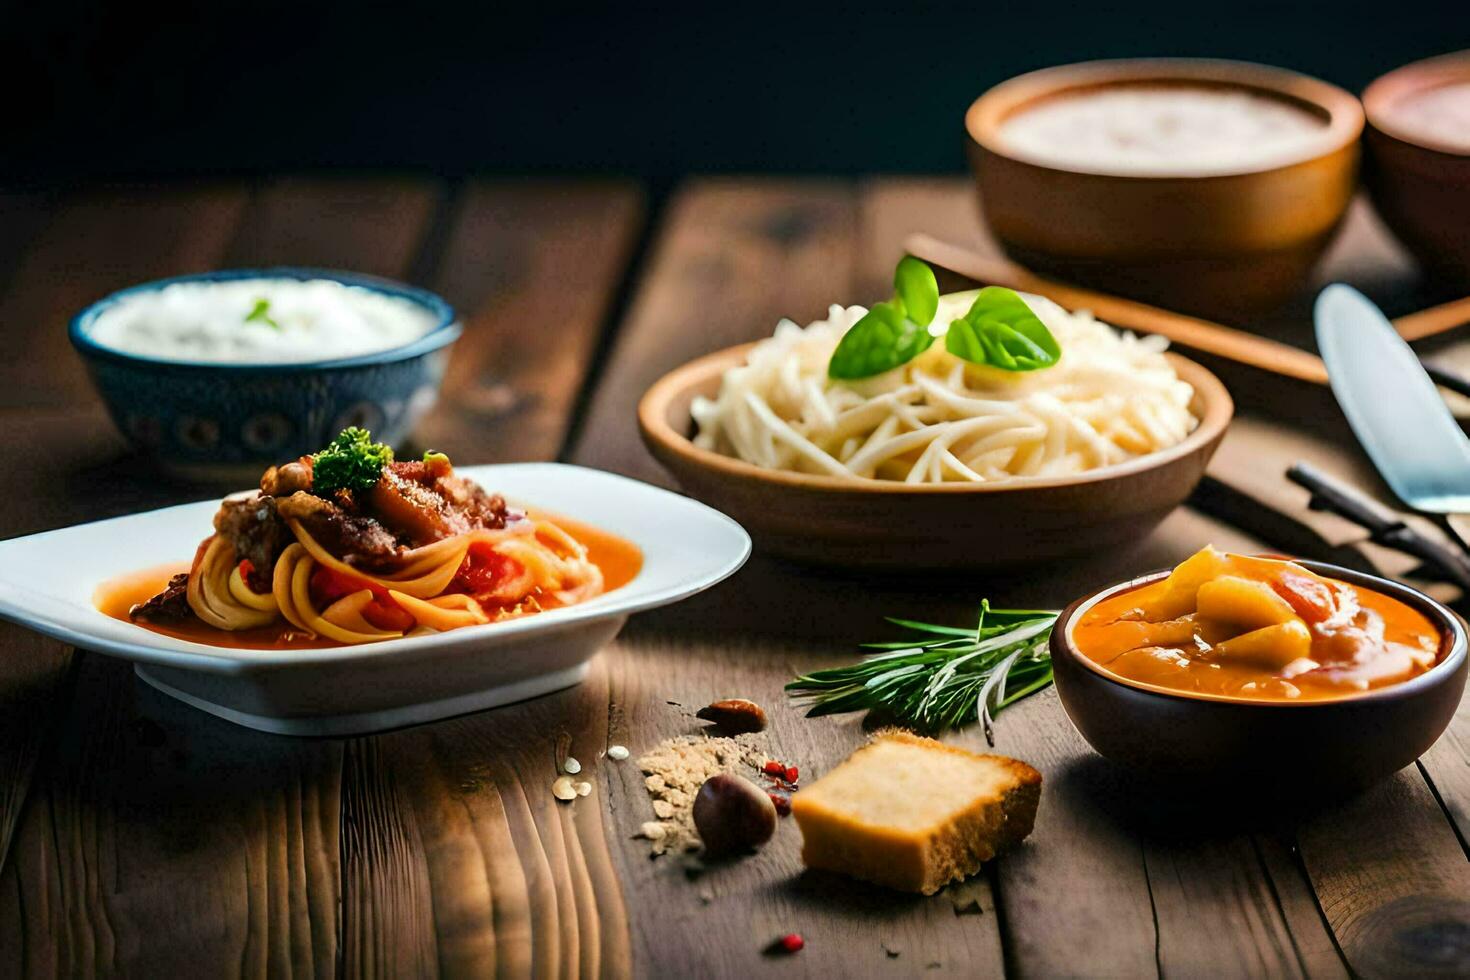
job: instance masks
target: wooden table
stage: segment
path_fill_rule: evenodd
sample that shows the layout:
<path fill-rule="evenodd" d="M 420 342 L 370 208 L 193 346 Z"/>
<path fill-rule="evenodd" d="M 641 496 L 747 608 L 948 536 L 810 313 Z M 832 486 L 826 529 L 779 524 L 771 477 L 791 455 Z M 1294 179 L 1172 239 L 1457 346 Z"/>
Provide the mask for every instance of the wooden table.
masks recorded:
<path fill-rule="evenodd" d="M 1247 819 L 1138 784 L 1088 751 L 1048 692 L 1001 716 L 998 749 L 1034 763 L 1046 776 L 1039 821 L 1030 842 L 969 884 L 964 901 L 904 897 L 801 871 L 797 828 L 787 823 L 761 855 L 693 877 L 631 837 L 652 812 L 635 763 L 598 760 L 608 743 L 644 750 L 666 736 L 697 729 L 691 712 L 716 696 L 748 696 L 770 709 L 772 746 L 811 776 L 831 767 L 864 737 L 860 718 L 806 720 L 783 699 L 782 684 L 797 671 L 852 658 L 855 642 L 882 634 L 881 613 L 968 622 L 979 599 L 1058 606 L 1090 586 L 1177 560 L 1207 541 L 1233 549 L 1284 548 L 1371 563 L 1380 557 L 1346 526 L 1253 499 L 1251 487 L 1279 488 L 1279 454 L 1314 454 L 1368 481 L 1321 392 L 1251 396 L 1237 388 L 1243 414 L 1198 501 L 1236 524 L 1183 507 L 1136 549 L 1001 577 L 862 577 L 755 560 L 729 583 L 684 604 L 634 618 L 579 688 L 504 709 L 372 737 L 315 741 L 261 735 L 196 711 L 136 683 L 129 665 L 0 625 L 0 975 L 116 973 L 145 976 L 332 974 L 610 976 L 1373 975 L 1470 973 L 1470 712 L 1424 759 L 1366 795 L 1310 814 Z M 10 463 L 0 471 L 0 535 L 14 535 L 214 494 L 168 483 L 123 448 L 63 336 L 66 317 L 103 292 L 145 279 L 215 267 L 306 263 L 402 277 L 442 292 L 466 322 L 440 405 L 418 436 L 462 463 L 561 458 L 667 484 L 636 436 L 632 407 L 651 379 L 695 354 L 768 334 L 779 316 L 811 320 L 831 303 L 883 296 L 904 235 L 919 230 L 983 246 L 974 203 L 963 180 L 691 180 L 662 200 L 624 181 L 289 180 L 0 198 L 0 309 L 9 355 L 0 366 L 0 425 Z M 1409 265 L 1360 210 L 1331 264 L 1401 307 L 1415 296 Z M 593 796 L 564 806 L 549 793 L 556 763 L 568 752 L 592 764 Z M 762 949 L 793 930 L 806 936 L 806 950 L 778 962 Z M 1306 425 L 1273 437 L 1282 417 Z M 978 748 L 979 732 L 952 737 Z"/>

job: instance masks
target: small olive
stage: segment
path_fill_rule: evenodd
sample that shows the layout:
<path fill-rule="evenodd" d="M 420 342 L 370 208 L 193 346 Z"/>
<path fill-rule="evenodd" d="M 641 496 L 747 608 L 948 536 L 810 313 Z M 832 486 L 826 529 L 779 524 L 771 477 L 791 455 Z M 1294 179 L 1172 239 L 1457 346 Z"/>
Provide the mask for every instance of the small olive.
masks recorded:
<path fill-rule="evenodd" d="M 749 780 L 731 773 L 722 773 L 709 778 L 699 790 L 693 805 L 693 820 L 708 854 L 712 856 L 725 855 L 753 848 L 769 840 L 774 833 L 777 821 L 776 809 L 769 796 Z"/>

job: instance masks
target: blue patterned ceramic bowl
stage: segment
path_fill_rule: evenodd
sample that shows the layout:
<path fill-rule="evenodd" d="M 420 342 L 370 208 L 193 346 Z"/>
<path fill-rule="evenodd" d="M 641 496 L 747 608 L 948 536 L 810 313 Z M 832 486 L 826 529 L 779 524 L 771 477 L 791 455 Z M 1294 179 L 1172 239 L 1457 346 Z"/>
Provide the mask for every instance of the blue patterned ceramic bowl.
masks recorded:
<path fill-rule="evenodd" d="M 181 476 L 205 481 L 255 480 L 266 466 L 318 450 L 346 425 L 370 429 L 376 439 L 397 447 L 436 400 L 452 344 L 463 331 L 450 305 L 433 293 L 373 276 L 302 268 L 217 271 L 150 282 L 119 291 L 87 307 L 70 322 L 69 338 L 86 362 L 94 382 L 119 430 L 138 448 Z M 100 313 L 127 296 L 181 282 L 209 282 L 254 278 L 325 279 L 407 300 L 432 312 L 436 326 L 406 345 L 348 358 L 303 363 L 256 365 L 166 361 L 124 352 L 95 343 L 89 332 Z"/>

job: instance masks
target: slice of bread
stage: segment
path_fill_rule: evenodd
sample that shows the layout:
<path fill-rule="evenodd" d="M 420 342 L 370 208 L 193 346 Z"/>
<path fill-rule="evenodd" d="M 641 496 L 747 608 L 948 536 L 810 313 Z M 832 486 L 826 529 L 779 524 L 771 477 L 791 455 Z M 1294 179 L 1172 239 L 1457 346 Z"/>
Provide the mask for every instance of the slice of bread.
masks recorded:
<path fill-rule="evenodd" d="M 1022 840 L 1032 830 L 1040 794 L 1041 775 L 1027 764 L 1001 756 L 977 754 L 903 731 L 882 732 L 828 773 L 793 796 L 792 812 L 803 834 L 803 862 L 809 867 L 831 870 L 901 890 L 931 894 L 952 881 L 972 875 L 1000 850 Z"/>

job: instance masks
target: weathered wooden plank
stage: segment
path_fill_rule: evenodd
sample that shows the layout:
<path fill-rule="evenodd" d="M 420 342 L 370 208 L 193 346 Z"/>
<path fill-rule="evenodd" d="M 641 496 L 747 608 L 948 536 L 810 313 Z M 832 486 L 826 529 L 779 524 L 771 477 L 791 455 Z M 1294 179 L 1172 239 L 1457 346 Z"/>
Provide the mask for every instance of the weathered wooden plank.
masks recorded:
<path fill-rule="evenodd" d="M 572 460 L 664 482 L 638 444 L 633 407 L 648 383 L 677 364 L 712 349 L 768 335 L 782 315 L 805 321 L 854 296 L 860 240 L 857 200 L 849 185 L 826 182 L 720 181 L 691 183 L 676 195 L 592 403 Z M 983 878 L 974 889 L 988 915 L 956 916 L 949 901 L 896 898 L 862 886 L 800 873 L 799 836 L 789 822 L 758 857 L 711 868 L 692 881 L 673 857 L 649 862 L 646 841 L 628 839 L 653 815 L 641 774 L 631 762 L 601 767 L 612 781 L 612 855 L 629 900 L 634 962 L 639 975 L 741 976 L 767 965 L 764 950 L 784 932 L 802 932 L 808 945 L 791 967 L 809 975 L 904 975 L 927 970 L 938 975 L 997 975 L 1004 969 L 993 902 Z M 613 739 L 639 754 L 669 735 L 698 730 L 691 711 L 718 696 L 752 697 L 772 708 L 771 746 L 814 775 L 832 766 L 862 739 L 857 719 L 806 722 L 785 706 L 781 687 L 801 660 L 849 655 L 845 639 L 827 617 L 837 611 L 851 618 L 854 598 L 851 581 L 840 589 L 814 574 L 761 562 L 706 596 L 633 621 L 625 637 L 603 655 L 612 684 Z M 819 646 L 792 645 L 810 635 Z M 823 601 L 840 590 L 836 606 Z"/>
<path fill-rule="evenodd" d="M 139 187 L 74 195 L 60 202 L 49 221 L 28 247 L 0 303 L 0 318 L 15 349 L 26 354 L 0 364 L 0 410 L 21 407 L 69 408 L 96 403 L 83 367 L 66 337 L 69 318 L 93 301 L 118 288 L 159 277 L 210 268 L 219 263 L 248 196 L 240 186 L 222 185 L 208 188 L 171 189 Z"/>
<path fill-rule="evenodd" d="M 0 623 L 0 868 L 4 867 L 14 831 L 31 783 L 32 775 L 57 723 L 56 714 L 64 704 L 64 688 L 71 664 L 71 651 L 62 645 L 8 623 Z"/>
<path fill-rule="evenodd" d="M 1391 780 L 1304 823 L 1298 831 L 1298 845 L 1321 906 L 1354 973 L 1366 977 L 1403 976 L 1463 976 L 1470 972 L 1470 864 L 1453 830 L 1416 767 L 1408 767 Z"/>
<path fill-rule="evenodd" d="M 849 295 L 852 287 L 855 206 L 849 185 L 828 181 L 746 182 L 730 179 L 701 181 L 676 194 L 626 320 L 619 329 L 606 368 L 599 381 L 571 455 L 577 462 L 668 485 L 667 479 L 639 445 L 634 411 L 643 391 L 663 373 L 688 360 L 712 350 L 769 335 L 782 315 L 805 322 L 823 314 L 829 304 Z"/>
<path fill-rule="evenodd" d="M 441 184 L 419 178 L 291 177 L 271 182 L 256 191 L 223 264 L 228 267 L 302 266 L 312 268 L 328 263 L 335 269 L 403 279 L 413 267 L 430 226 L 437 201 L 446 192 Z"/>
<path fill-rule="evenodd" d="M 118 973 L 133 975 L 329 975 L 335 971 L 338 751 L 331 745 L 261 735 L 205 715 L 136 683 L 127 667 L 95 655 L 80 657 L 75 696 L 33 788 L 0 883 L 0 972 L 13 976 Z"/>
<path fill-rule="evenodd" d="M 48 459 L 52 478 L 41 488 L 27 467 L 10 467 L 0 479 L 6 505 L 0 516 L 0 535 L 8 536 L 49 527 L 92 512 L 80 502 L 96 498 L 65 464 L 77 460 L 72 451 L 108 425 L 97 410 L 86 410 L 86 424 L 77 427 L 75 417 L 33 419 L 24 405 L 92 403 L 80 363 L 65 341 L 66 322 L 83 304 L 127 282 L 130 275 L 155 276 L 179 271 L 188 262 L 218 254 L 245 198 L 241 191 L 219 188 L 162 196 L 157 213 L 145 208 L 137 191 L 110 198 L 79 196 L 56 202 L 33 196 L 0 198 L 0 314 L 11 340 L 26 355 L 0 366 L 0 405 L 8 440 L 19 458 Z M 0 631 L 5 666 L 0 672 L 0 855 L 0 869 L 4 869 L 33 775 L 63 705 L 72 653 L 62 645 L 6 625 Z M 104 435 L 105 454 L 119 444 Z"/>
<path fill-rule="evenodd" d="M 587 762 L 588 779 L 598 779 L 594 762 L 606 744 L 607 686 L 599 671 L 577 689 L 502 710 L 348 743 L 343 802 L 343 966 L 346 974 L 557 976 L 627 976 L 631 973 L 624 897 L 609 854 L 599 792 L 565 806 L 549 793 L 560 760 L 569 753 Z M 554 458 L 567 431 L 573 406 L 641 225 L 642 193 L 628 183 L 482 182 L 468 186 L 458 202 L 432 285 L 458 307 L 465 324 L 439 406 L 423 426 L 421 441 L 466 462 Z"/>
<path fill-rule="evenodd" d="M 1012 961 L 1022 972 L 1049 975 L 1076 971 L 1131 975 L 1158 970 L 1187 976 L 1207 972 L 1298 976 L 1302 969 L 1287 922 L 1249 834 L 1218 828 L 1191 836 L 1159 818 L 1160 801 L 1092 753 L 1066 720 L 1053 694 L 1047 694 L 1021 706 L 1007 717 L 998 747 L 1041 767 L 1049 781 L 1035 847 L 997 866 Z M 871 182 L 864 191 L 866 278 L 875 290 L 886 291 L 901 240 L 921 230 L 981 251 L 996 252 L 981 224 L 973 186 L 968 180 L 885 179 Z M 1095 582 L 1175 562 L 1206 543 L 1249 552 L 1267 550 L 1261 542 L 1183 510 L 1158 530 L 1140 554 L 1109 557 Z M 1064 604 L 1088 586 L 1066 587 L 1066 575 L 1051 567 L 1046 586 L 1030 582 L 1011 599 L 1020 604 Z M 1085 967 L 1073 952 L 1084 944 L 1090 950 Z M 1221 922 L 1221 929 L 1199 930 L 1199 921 Z M 1150 805 L 1134 805 L 1140 794 Z M 1198 828 L 1198 819 L 1180 822 Z"/>
<path fill-rule="evenodd" d="M 341 744 L 274 738 L 222 722 L 138 685 L 125 662 L 80 653 L 76 691 L 46 765 L 38 770 L 1 880 L 0 973 L 81 972 L 165 973 L 336 974 L 342 918 L 339 855 Z M 394 256 L 402 268 L 379 264 L 374 271 L 405 276 L 422 238 L 433 190 L 392 180 L 378 189 L 355 183 L 346 194 L 326 185 L 288 184 L 257 193 L 243 216 L 239 238 L 211 237 L 210 248 L 189 254 L 202 268 L 222 262 L 264 266 L 289 261 L 329 267 Z M 63 472 L 49 496 L 21 493 L 42 523 L 197 496 L 199 491 L 167 485 L 133 456 L 115 456 L 115 437 L 98 435 L 95 446 L 73 437 L 60 440 Z M 47 250 L 32 249 L 58 266 L 91 259 L 88 216 L 114 248 L 163 258 L 182 254 L 175 242 L 196 240 L 198 208 L 183 206 L 189 195 L 168 192 L 153 209 L 146 198 L 124 197 L 116 208 L 136 221 L 130 237 L 123 235 L 108 199 L 88 200 L 81 216 L 65 214 L 79 258 L 46 235 Z M 89 413 L 86 409 L 25 414 L 27 438 L 36 443 Z M 114 260 L 104 271 L 140 274 L 138 261 Z M 61 300 L 48 296 L 27 301 L 39 308 L 54 308 Z M 219 191 L 221 201 L 245 200 L 243 192 Z M 367 201 L 369 223 L 353 208 Z M 410 203 L 391 203 L 401 190 Z"/>
<path fill-rule="evenodd" d="M 441 404 L 420 428 L 419 441 L 470 463 L 555 458 L 565 438 L 575 402 L 642 226 L 644 205 L 641 189 L 628 182 L 484 181 L 468 184 L 457 209 L 443 255 L 431 285 L 457 307 L 465 326 L 446 377 Z"/>
<path fill-rule="evenodd" d="M 1448 731 L 1420 760 L 1426 775 L 1450 818 L 1454 823 L 1463 846 L 1470 838 L 1470 698 L 1462 704 Z"/>
<path fill-rule="evenodd" d="M 41 192 L 11 192 L 0 193 L 0 294 L 9 289 L 13 276 L 20 270 L 21 258 L 37 236 L 50 220 L 54 209 L 54 195 Z"/>

